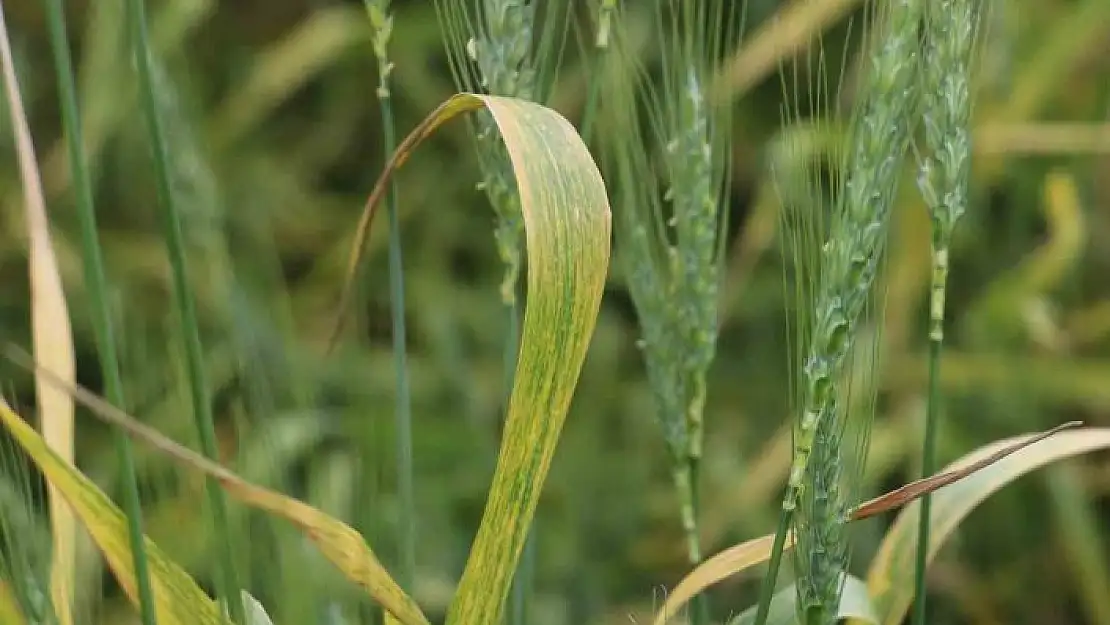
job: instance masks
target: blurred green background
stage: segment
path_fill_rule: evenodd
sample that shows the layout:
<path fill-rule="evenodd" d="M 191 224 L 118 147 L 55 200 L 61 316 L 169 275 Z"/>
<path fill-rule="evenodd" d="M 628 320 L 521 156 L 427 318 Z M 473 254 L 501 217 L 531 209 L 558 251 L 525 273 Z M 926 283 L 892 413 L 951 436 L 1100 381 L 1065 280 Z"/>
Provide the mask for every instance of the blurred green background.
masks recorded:
<path fill-rule="evenodd" d="M 334 356 L 321 358 L 357 216 L 383 162 L 369 27 L 361 2 L 330 0 L 163 0 L 148 3 L 173 166 L 225 459 L 248 475 L 348 519 L 372 509 L 371 542 L 389 563 L 397 516 L 393 485 L 393 385 L 384 218 L 371 236 L 359 326 Z M 980 59 L 972 207 L 957 229 L 950 289 L 940 453 L 944 463 L 993 440 L 1075 419 L 1110 426 L 1110 24 L 1107 0 L 993 1 Z M 478 521 L 497 448 L 506 317 L 497 295 L 500 273 L 485 196 L 474 188 L 478 165 L 463 124 L 453 125 L 422 147 L 398 177 L 404 237 L 418 512 L 417 595 L 434 619 L 445 608 Z M 537 519 L 534 624 L 642 622 L 687 568 L 669 472 L 638 350 L 636 316 L 616 268 Z M 742 43 L 738 70 L 752 76 L 735 86 L 734 165 L 720 340 L 709 388 L 702 524 L 706 553 L 773 530 L 789 456 L 782 261 L 775 239 L 776 203 L 767 170 L 767 151 L 781 131 L 782 88 L 773 59 L 761 73 Z M 137 108 L 120 2 L 67 2 L 105 254 L 120 332 L 129 410 L 177 440 L 195 445 L 155 203 L 154 180 Z M 930 573 L 935 623 L 1110 623 L 1110 464 L 1097 455 L 1035 473 L 998 493 L 973 513 L 945 548 Z M 915 478 L 924 400 L 928 222 L 907 169 L 891 249 L 882 390 L 865 488 L 868 497 Z M 80 382 L 99 388 L 51 59 L 42 9 L 35 0 L 5 2 L 76 334 Z M 454 91 L 432 2 L 394 1 L 394 105 L 403 134 Z M 140 468 L 150 535 L 207 583 L 214 569 L 209 523 L 200 516 L 201 483 L 141 449 Z M 6 338 L 29 345 L 26 239 L 12 136 L 6 111 L 1 116 L 0 328 Z M 78 463 L 109 493 L 119 493 L 114 457 L 106 429 L 88 419 L 79 420 Z M 581 116 L 587 70 L 570 50 L 551 104 L 574 122 Z M 712 590 L 714 610 L 743 609 L 754 600 L 759 577 L 747 573 Z M 862 573 L 890 517 L 861 523 L 854 548 Z M 750 1 L 745 42 L 753 41 L 781 8 L 775 0 Z M 246 558 L 258 580 L 285 557 L 270 552 L 259 531 Z M 822 24 L 826 48 L 859 42 L 843 16 Z M 310 559 L 323 595 L 350 602 L 357 591 L 329 581 L 327 564 Z M 120 601 L 115 585 L 90 571 L 81 592 Z M 24 404 L 34 401 L 29 376 L 5 370 Z M 360 476 L 378 485 L 372 501 L 354 500 Z M 838 1 L 850 15 L 859 3 Z"/>

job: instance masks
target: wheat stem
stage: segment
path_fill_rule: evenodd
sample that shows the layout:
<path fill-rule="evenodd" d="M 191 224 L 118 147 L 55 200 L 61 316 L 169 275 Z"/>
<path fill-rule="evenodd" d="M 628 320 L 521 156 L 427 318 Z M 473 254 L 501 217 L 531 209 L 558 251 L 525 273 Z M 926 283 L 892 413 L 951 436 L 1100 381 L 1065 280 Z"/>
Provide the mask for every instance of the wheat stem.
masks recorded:
<path fill-rule="evenodd" d="M 157 103 L 143 0 L 127 0 L 127 13 L 139 83 L 141 109 L 153 155 L 157 191 L 171 270 L 174 297 L 180 319 L 185 348 L 189 386 L 195 421 L 203 454 L 210 459 L 217 458 L 216 440 L 194 301 L 188 283 L 181 221 L 170 182 L 169 159 L 163 124 Z M 237 552 L 228 518 L 225 497 L 218 483 L 210 477 L 206 479 L 206 489 L 214 525 L 221 543 L 219 551 L 219 580 L 223 598 L 234 624 L 245 625 L 246 621 L 233 556 Z"/>
<path fill-rule="evenodd" d="M 932 227 L 932 267 L 930 292 L 928 394 L 925 429 L 922 444 L 922 477 L 936 472 L 936 442 L 939 425 L 940 399 L 939 387 L 940 359 L 944 337 L 945 296 L 949 270 L 950 243 L 955 224 L 966 210 L 971 156 L 970 122 L 972 103 L 970 92 L 970 68 L 977 28 L 977 14 L 970 0 L 934 0 L 926 10 L 925 60 L 922 73 L 926 155 L 921 164 L 919 187 L 929 211 Z M 926 625 L 926 575 L 932 498 L 927 493 L 922 499 L 918 526 L 915 577 L 916 599 L 913 622 L 917 625 Z"/>
<path fill-rule="evenodd" d="M 388 257 L 393 361 L 396 379 L 396 394 L 394 411 L 397 484 L 400 512 L 398 544 L 399 560 L 398 581 L 401 586 L 411 591 L 415 573 L 416 519 L 413 478 L 411 397 L 407 361 L 407 332 L 405 318 L 405 293 L 402 246 L 396 185 L 391 181 L 386 201 L 389 226 L 388 241 Z M 363 0 L 372 30 L 371 43 L 378 66 L 379 83 L 376 92 L 380 107 L 380 117 L 383 130 L 383 153 L 387 161 L 396 149 L 396 126 L 393 113 L 390 82 L 393 66 L 388 54 L 393 22 L 390 12 L 390 0 Z"/>

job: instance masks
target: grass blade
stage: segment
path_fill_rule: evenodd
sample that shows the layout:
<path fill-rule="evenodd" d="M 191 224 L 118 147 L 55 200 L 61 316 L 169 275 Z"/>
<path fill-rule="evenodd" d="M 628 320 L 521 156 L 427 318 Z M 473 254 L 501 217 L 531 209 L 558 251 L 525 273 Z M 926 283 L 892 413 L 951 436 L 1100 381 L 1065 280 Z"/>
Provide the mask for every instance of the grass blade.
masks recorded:
<path fill-rule="evenodd" d="M 595 324 L 609 261 L 610 212 L 604 183 L 593 159 L 572 126 L 551 109 L 524 100 L 460 93 L 423 121 L 401 144 L 372 193 L 356 231 L 356 244 L 351 253 L 333 338 L 341 325 L 376 207 L 387 188 L 391 173 L 404 163 L 414 148 L 444 123 L 460 114 L 484 108 L 490 113 L 506 146 L 520 192 L 528 263 L 527 294 L 517 366 L 498 462 L 483 518 L 455 598 L 448 612 L 448 623 L 498 623 L 513 575 L 527 534 Z"/>
<path fill-rule="evenodd" d="M 931 528 L 928 561 L 932 560 L 946 539 L 953 533 L 960 522 L 988 497 L 1016 479 L 1048 464 L 1090 452 L 1110 448 L 1110 428 L 1085 428 L 1079 430 L 1059 433 L 1035 446 L 1026 446 L 1008 456 L 933 494 L 929 520 Z M 867 579 L 876 612 L 882 625 L 896 625 L 903 621 L 914 595 L 917 521 L 920 514 L 919 504 L 915 503 L 902 510 L 884 539 L 870 569 Z M 1031 441 L 1031 437 L 1025 436 L 999 441 L 979 449 L 948 466 L 948 473 L 972 466 L 1013 446 Z"/>
<path fill-rule="evenodd" d="M 349 579 L 363 588 L 404 625 L 427 625 L 428 621 L 412 599 L 396 584 L 358 533 L 347 525 L 300 501 L 248 482 L 221 465 L 171 440 L 80 386 L 69 386 L 28 360 L 17 348 L 8 348 L 8 356 L 16 362 L 40 372 L 60 388 L 67 388 L 75 399 L 103 421 L 152 446 L 187 468 L 202 473 L 244 504 L 285 519 L 295 526 Z"/>
<path fill-rule="evenodd" d="M 768 19 L 748 44 L 736 53 L 715 77 L 713 88 L 715 102 L 730 102 L 738 98 L 757 85 L 759 81 L 775 71 L 784 58 L 791 56 L 835 22 L 856 8 L 861 0 L 801 0 L 784 4 L 772 19 Z"/>
<path fill-rule="evenodd" d="M 84 525 L 103 554 L 120 585 L 133 603 L 137 601 L 136 583 L 128 539 L 128 525 L 123 513 L 87 478 L 52 450 L 36 432 L 4 403 L 0 401 L 0 420 L 40 469 L 52 486 L 58 490 Z M 157 600 L 156 607 L 159 623 L 171 625 L 221 625 L 225 624 L 216 605 L 193 580 L 151 541 L 146 538 L 144 548 L 153 570 L 152 580 Z M 45 373 L 56 391 L 64 388 L 55 377 Z"/>
<path fill-rule="evenodd" d="M 59 89 L 72 184 L 75 192 L 82 239 L 83 254 L 82 263 L 93 316 L 93 327 L 106 395 L 109 401 L 117 405 L 124 405 L 123 389 L 112 323 L 107 302 L 103 260 L 99 244 L 92 188 L 83 150 L 84 135 L 77 103 L 77 95 L 63 9 L 61 0 L 47 0 L 46 2 L 55 67 Z M 128 521 L 130 543 L 138 589 L 140 615 L 144 625 L 155 625 L 154 604 L 145 553 L 142 548 L 143 520 L 133 456 L 129 439 L 118 433 L 115 437 L 116 453 L 121 469 L 124 494 L 124 507 Z"/>
<path fill-rule="evenodd" d="M 1002 441 L 937 475 L 917 480 L 859 505 L 848 515 L 850 521 L 862 520 L 908 504 L 923 496 L 982 472 L 990 470 L 998 463 L 1068 429 L 1077 427 L 1079 422 L 1069 422 L 1035 435 Z M 683 578 L 671 593 L 652 625 L 663 625 L 677 614 L 682 607 L 700 592 L 715 584 L 772 558 L 774 554 L 790 550 L 795 544 L 793 531 L 763 536 L 731 547 L 706 560 Z M 755 617 L 769 618 L 770 612 L 755 610 Z M 764 604 L 761 599 L 759 607 L 769 611 L 771 602 Z M 781 548 L 776 543 L 781 535 L 783 544 Z M 899 518 L 906 517 L 909 512 L 907 508 Z"/>
<path fill-rule="evenodd" d="M 71 325 L 60 275 L 51 240 L 42 185 L 29 126 L 23 109 L 3 9 L 0 5 L 0 51 L 9 109 L 15 134 L 19 165 L 24 192 L 29 244 L 29 261 L 33 342 L 38 361 L 62 379 L 71 383 L 75 380 L 75 361 Z M 50 589 L 56 615 L 61 625 L 73 625 L 72 604 L 76 559 L 76 525 L 73 516 L 55 487 L 48 484 L 53 543 Z M 43 439 L 66 463 L 74 462 L 74 406 L 71 398 L 59 389 L 36 376 L 35 384 Z"/>
<path fill-rule="evenodd" d="M 171 270 L 174 296 L 182 332 L 193 413 L 202 451 L 207 458 L 217 458 L 216 438 L 206 379 L 195 306 L 186 273 L 186 264 L 181 223 L 170 181 L 169 158 L 164 129 L 156 97 L 150 48 L 143 0 L 128 0 L 126 7 L 132 49 L 137 69 L 141 108 L 153 154 L 158 196 Z M 229 607 L 233 623 L 245 625 L 245 619 L 234 562 L 235 542 L 228 519 L 224 495 L 214 480 L 206 480 L 206 487 L 213 524 L 222 544 L 219 550 L 219 584 L 223 598 Z"/>
<path fill-rule="evenodd" d="M 771 555 L 775 537 L 773 533 L 733 546 L 705 560 L 690 573 L 683 578 L 668 595 L 665 602 L 653 621 L 653 625 L 663 625 L 678 614 L 679 610 L 698 594 L 713 585 L 749 568 L 765 562 Z M 788 550 L 793 547 L 794 542 L 792 533 L 786 533 L 783 550 Z"/>
<path fill-rule="evenodd" d="M 498 623 L 514 570 L 528 532 L 595 325 L 609 262 L 611 217 L 604 183 L 592 158 L 572 126 L 553 110 L 521 100 L 476 96 L 460 96 L 483 104 L 490 112 L 505 143 L 520 193 L 528 265 L 527 292 L 516 371 L 497 465 L 483 517 L 454 601 L 448 612 L 447 623 Z"/>
<path fill-rule="evenodd" d="M 26 625 L 26 621 L 24 617 L 18 601 L 15 596 L 10 587 L 5 581 L 0 580 L 0 622 L 9 623 L 12 625 Z"/>

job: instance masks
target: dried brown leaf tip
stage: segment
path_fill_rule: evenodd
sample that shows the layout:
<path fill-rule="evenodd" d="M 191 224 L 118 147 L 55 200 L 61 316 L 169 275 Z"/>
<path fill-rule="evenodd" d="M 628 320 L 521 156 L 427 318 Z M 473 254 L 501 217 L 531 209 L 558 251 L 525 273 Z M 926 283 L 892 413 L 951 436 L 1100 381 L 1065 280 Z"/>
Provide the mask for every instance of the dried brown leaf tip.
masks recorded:
<path fill-rule="evenodd" d="M 920 497 L 956 482 L 982 470 L 1017 452 L 1063 431 L 1081 427 L 1084 423 L 1077 421 L 1065 423 L 1033 436 L 1029 439 L 1011 444 L 985 458 L 964 467 L 914 481 L 897 489 L 863 503 L 854 509 L 851 516 L 851 520 L 862 520 L 908 504 Z"/>

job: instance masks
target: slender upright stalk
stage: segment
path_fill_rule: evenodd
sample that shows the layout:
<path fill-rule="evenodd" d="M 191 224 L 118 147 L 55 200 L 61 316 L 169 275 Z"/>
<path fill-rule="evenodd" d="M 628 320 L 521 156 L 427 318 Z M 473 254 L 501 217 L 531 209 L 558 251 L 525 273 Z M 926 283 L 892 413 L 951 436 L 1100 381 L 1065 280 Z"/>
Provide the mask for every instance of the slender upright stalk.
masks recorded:
<path fill-rule="evenodd" d="M 90 302 L 93 329 L 106 396 L 109 402 L 122 408 L 126 408 L 113 325 L 107 302 L 103 260 L 98 238 L 96 216 L 90 179 L 83 151 L 83 132 L 78 108 L 74 75 L 62 0 L 46 0 L 45 4 L 70 166 L 81 233 L 84 276 Z M 137 584 L 139 610 L 143 625 L 154 625 L 156 621 L 149 571 L 143 539 L 143 519 L 131 441 L 123 432 L 113 431 L 114 441 L 122 473 L 123 506 L 128 522 L 128 537 Z"/>
<path fill-rule="evenodd" d="M 217 457 L 216 437 L 204 368 L 204 363 L 194 302 L 188 281 L 181 220 L 170 184 L 169 159 L 163 125 L 156 97 L 151 55 L 143 0 L 127 0 L 127 17 L 139 85 L 140 107 L 153 154 L 157 192 L 171 272 L 174 297 L 182 330 L 192 406 L 202 453 L 211 460 Z M 206 489 L 215 530 L 221 543 L 219 551 L 219 586 L 232 620 L 239 625 L 247 625 L 233 556 L 237 551 L 228 519 L 225 496 L 216 480 L 208 476 L 206 480 Z"/>
<path fill-rule="evenodd" d="M 411 590 L 415 569 L 416 517 L 414 499 L 412 445 L 411 398 L 407 366 L 407 336 L 405 318 L 405 296 L 402 245 L 395 183 L 391 183 L 386 199 L 389 224 L 389 275 L 394 363 L 396 380 L 395 419 L 397 462 L 397 488 L 401 506 L 400 534 L 398 538 L 400 558 L 398 580 L 402 587 Z M 388 57 L 388 46 L 392 28 L 392 17 L 389 13 L 390 0 L 364 0 L 371 24 L 373 49 L 378 63 L 379 85 L 376 92 L 380 105 L 384 155 L 386 159 L 391 157 L 396 147 L 396 132 L 391 100 L 390 77 L 393 66 Z"/>
<path fill-rule="evenodd" d="M 939 424 L 940 397 L 938 381 L 944 333 L 945 297 L 949 266 L 950 243 L 955 224 L 966 210 L 971 158 L 970 122 L 972 105 L 970 90 L 970 68 L 979 17 L 970 0 L 933 0 L 925 11 L 925 60 L 922 73 L 926 155 L 921 164 L 919 187 L 929 210 L 932 227 L 932 265 L 930 294 L 928 396 L 922 452 L 922 476 L 928 476 L 936 471 L 936 441 Z M 917 625 L 926 625 L 926 575 L 930 528 L 931 496 L 927 494 L 921 500 L 915 567 L 916 599 L 913 622 Z"/>

